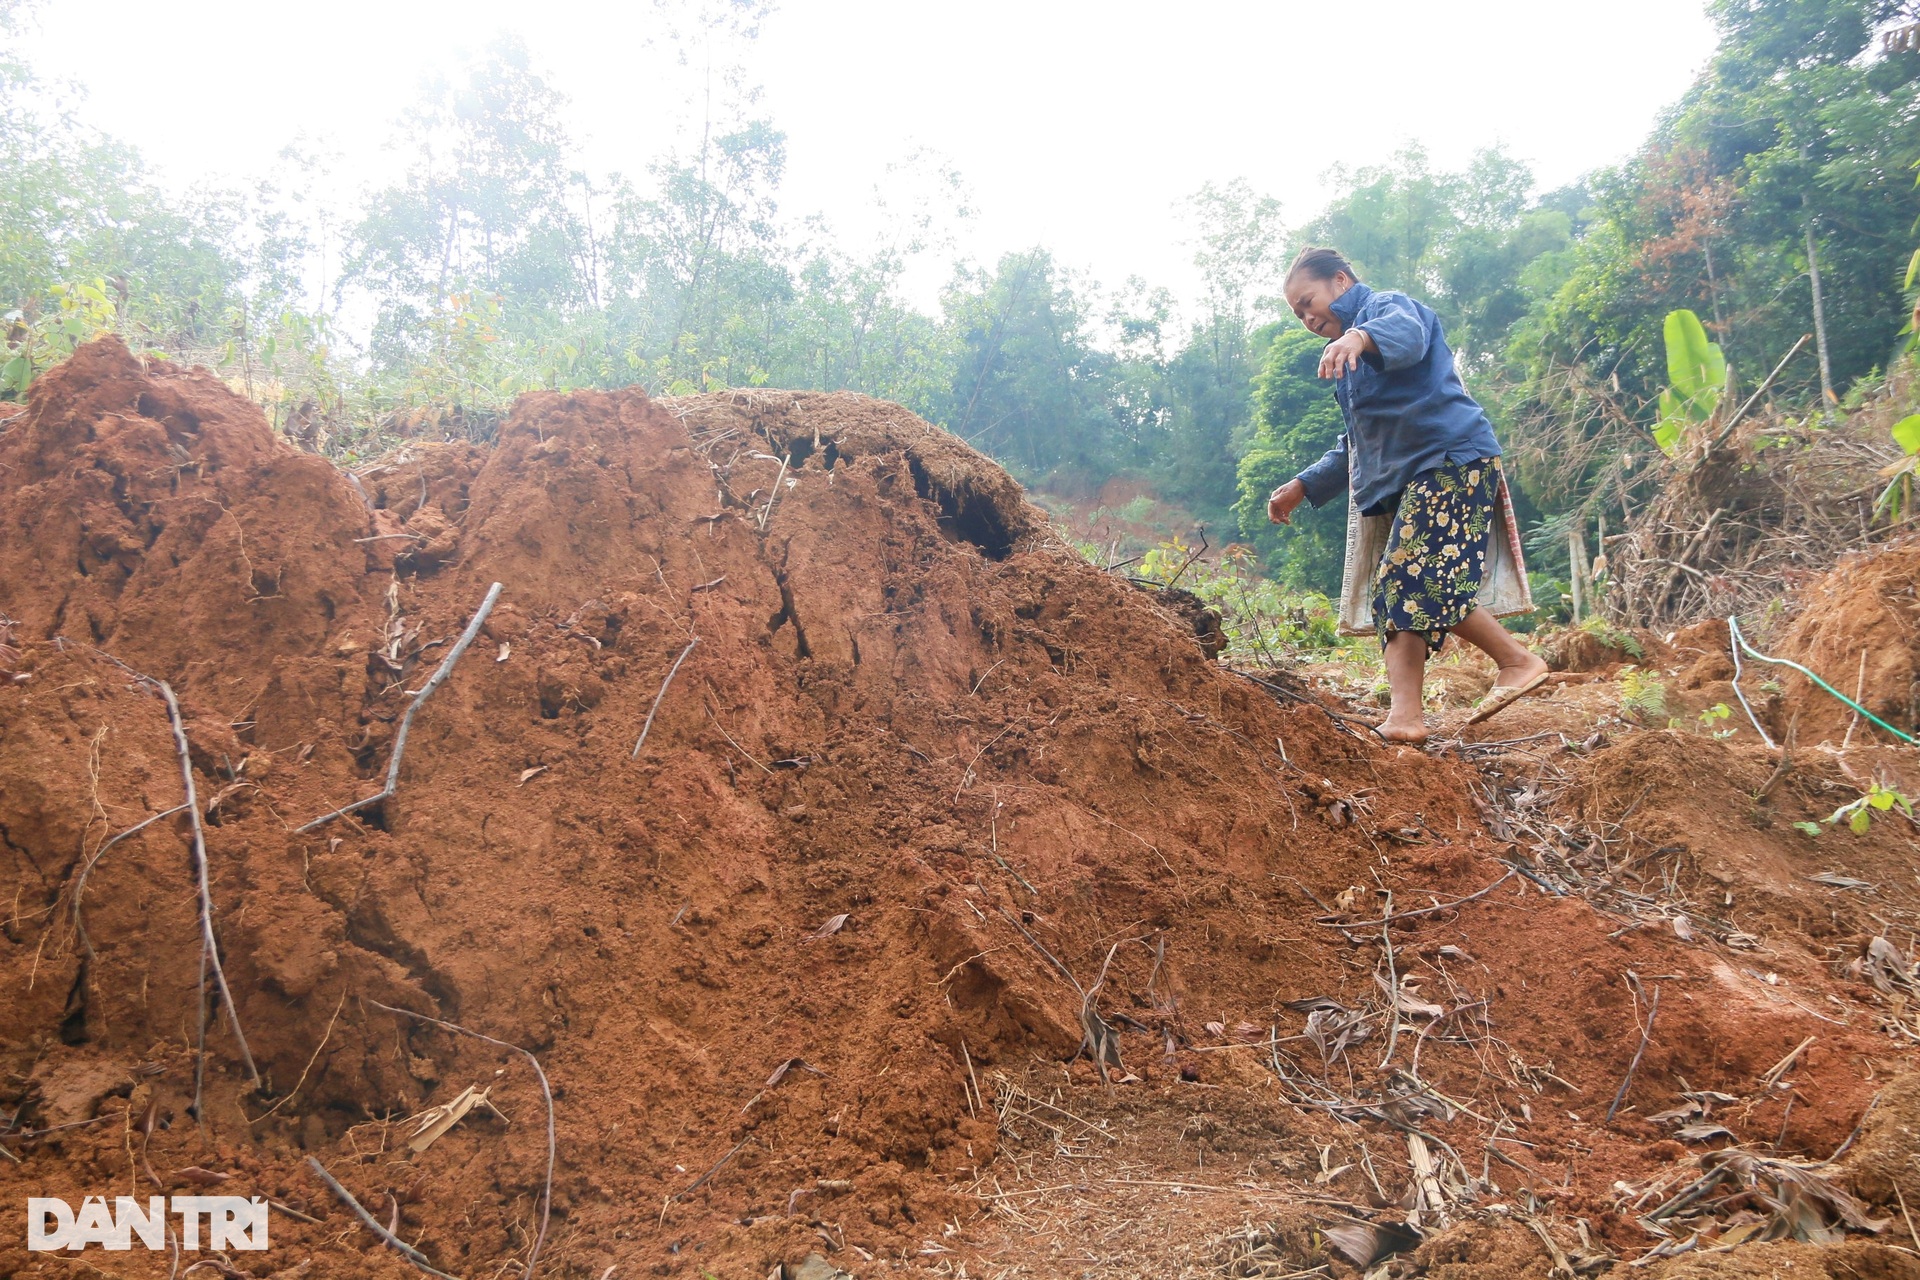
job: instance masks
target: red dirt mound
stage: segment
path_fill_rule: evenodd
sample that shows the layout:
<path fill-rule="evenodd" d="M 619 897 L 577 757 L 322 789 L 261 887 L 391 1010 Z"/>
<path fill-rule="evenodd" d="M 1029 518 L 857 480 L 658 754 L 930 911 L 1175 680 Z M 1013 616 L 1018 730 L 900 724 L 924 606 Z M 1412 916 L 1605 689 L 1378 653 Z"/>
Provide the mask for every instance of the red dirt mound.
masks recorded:
<path fill-rule="evenodd" d="M 1920 733 L 1920 536 L 1855 554 L 1800 590 L 1789 622 L 1773 650 L 1774 655 L 1797 661 L 1886 721 L 1911 734 Z M 1794 671 L 1767 667 L 1786 688 L 1786 718 L 1798 718 L 1797 739 L 1803 743 L 1842 742 L 1856 717 L 1853 711 Z M 1895 741 L 1863 719 L 1854 728 L 1854 742 Z"/>
<path fill-rule="evenodd" d="M 1669 986 L 1628 1100 L 1644 1116 L 1684 1088 L 1741 1090 L 1810 1033 L 1798 1106 L 1725 1121 L 1790 1149 L 1831 1151 L 1863 1112 L 1877 1042 L 1752 995 L 1704 944 L 1625 930 L 1574 897 L 1547 897 L 1481 822 L 1468 766 L 1358 739 L 1312 704 L 1283 704 L 1207 660 L 1187 623 L 1071 553 L 1001 469 L 897 407 L 851 395 L 760 393 L 657 402 L 636 391 L 523 398 L 492 449 L 419 446 L 352 477 L 276 439 L 260 416 L 205 373 L 141 363 L 104 341 L 48 375 L 0 436 L 0 602 L 18 649 L 0 678 L 0 889 L 13 904 L 0 957 L 0 1089 L 21 1163 L 0 1163 L 0 1195 L 183 1194 L 206 1185 L 279 1199 L 270 1272 L 312 1257 L 311 1278 L 413 1274 L 353 1222 L 301 1164 L 311 1154 L 442 1269 L 483 1276 L 539 1247 L 541 1275 L 754 1275 L 815 1250 L 862 1274 L 967 1247 L 1002 1140 L 992 1097 L 1043 1065 L 1055 1084 L 1085 1034 L 1117 1046 L 1098 1078 L 1082 1059 L 1066 1086 L 1151 1107 L 1182 1090 L 1228 1089 L 1274 1107 L 1277 1066 L 1316 1034 L 1315 999 L 1364 1015 L 1346 1044 L 1297 1058 L 1327 1096 L 1358 1100 L 1350 1121 L 1298 1100 L 1293 1150 L 1331 1126 L 1406 1150 L 1405 1116 L 1477 1154 L 1496 1123 L 1526 1155 L 1500 1176 L 1624 1239 L 1610 1185 L 1678 1154 L 1648 1120 L 1600 1121 L 1639 1043 L 1627 969 Z M 200 945 L 180 769 L 164 707 L 134 672 L 178 692 L 207 837 L 215 928 L 263 1089 L 250 1088 L 224 1010 L 210 1031 L 206 1103 L 191 1115 Z M 302 823 L 380 788 L 403 713 L 495 581 L 505 588 L 480 637 L 414 721 L 393 798 L 303 835 Z M 548 1227 L 543 1093 L 517 1054 L 380 1007 L 424 1012 L 534 1053 L 551 1083 L 557 1148 Z M 422 1152 L 400 1121 L 473 1086 L 489 1100 Z M 0 1270 L 53 1275 L 66 1269 L 0 1238 Z M 1416 1107 L 1401 1069 L 1464 1107 Z M 163 1275 L 163 1255 L 115 1254 L 126 1274 Z M 1476 1154 L 1460 1196 L 1499 1196 Z"/>

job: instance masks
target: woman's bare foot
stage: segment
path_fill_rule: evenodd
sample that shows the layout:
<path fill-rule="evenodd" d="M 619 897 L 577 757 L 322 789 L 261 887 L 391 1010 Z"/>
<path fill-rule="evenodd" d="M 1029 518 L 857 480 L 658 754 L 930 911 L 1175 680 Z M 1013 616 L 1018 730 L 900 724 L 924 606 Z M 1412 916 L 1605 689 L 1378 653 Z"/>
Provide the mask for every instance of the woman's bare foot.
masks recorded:
<path fill-rule="evenodd" d="M 1386 741 L 1400 744 L 1417 746 L 1425 743 L 1430 734 L 1422 715 L 1403 716 L 1396 712 L 1391 712 L 1385 721 L 1375 728 L 1375 732 Z"/>

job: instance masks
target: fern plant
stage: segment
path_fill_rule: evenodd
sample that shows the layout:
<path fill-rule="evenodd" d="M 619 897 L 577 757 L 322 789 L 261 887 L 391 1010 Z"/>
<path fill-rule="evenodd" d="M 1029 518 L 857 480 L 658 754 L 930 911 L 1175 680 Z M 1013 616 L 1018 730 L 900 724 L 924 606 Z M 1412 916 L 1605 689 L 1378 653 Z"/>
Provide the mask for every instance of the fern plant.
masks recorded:
<path fill-rule="evenodd" d="M 1579 628 L 1607 647 L 1624 652 L 1637 661 L 1645 657 L 1643 646 L 1631 632 L 1613 625 L 1602 617 L 1594 616 L 1581 623 Z"/>
<path fill-rule="evenodd" d="M 1640 669 L 1626 671 L 1620 681 L 1620 705 L 1623 714 L 1641 722 L 1660 720 L 1667 717 L 1666 689 L 1663 680 L 1655 673 Z"/>

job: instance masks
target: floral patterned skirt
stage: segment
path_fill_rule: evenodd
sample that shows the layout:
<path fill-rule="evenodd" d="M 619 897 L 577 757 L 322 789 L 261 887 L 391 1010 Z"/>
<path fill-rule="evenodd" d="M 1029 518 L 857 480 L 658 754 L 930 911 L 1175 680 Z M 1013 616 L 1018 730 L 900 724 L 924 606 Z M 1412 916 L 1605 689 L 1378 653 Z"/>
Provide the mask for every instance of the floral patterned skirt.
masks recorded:
<path fill-rule="evenodd" d="M 1489 537 L 1494 521 L 1500 472 L 1498 457 L 1442 466 L 1415 476 L 1400 497 L 1390 538 L 1375 578 L 1373 615 L 1383 647 L 1399 630 L 1419 633 L 1425 639 L 1429 656 L 1440 651 L 1448 632 L 1473 612 L 1487 570 Z"/>

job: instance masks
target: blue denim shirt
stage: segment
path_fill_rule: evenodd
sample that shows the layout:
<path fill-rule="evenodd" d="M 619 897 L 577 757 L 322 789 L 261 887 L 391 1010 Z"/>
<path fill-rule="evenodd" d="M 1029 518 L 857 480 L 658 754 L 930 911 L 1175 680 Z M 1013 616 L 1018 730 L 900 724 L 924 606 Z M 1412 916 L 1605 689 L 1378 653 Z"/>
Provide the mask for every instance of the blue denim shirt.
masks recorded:
<path fill-rule="evenodd" d="M 1393 508 L 1411 479 L 1440 465 L 1497 456 L 1502 453 L 1484 410 L 1465 390 L 1437 316 L 1429 307 L 1397 291 L 1377 291 L 1357 282 L 1331 303 L 1330 309 L 1346 330 L 1365 329 L 1377 348 L 1336 381 L 1334 391 L 1348 428 L 1333 448 L 1298 475 L 1311 504 L 1320 508 L 1350 488 L 1361 513 L 1375 516 Z"/>

